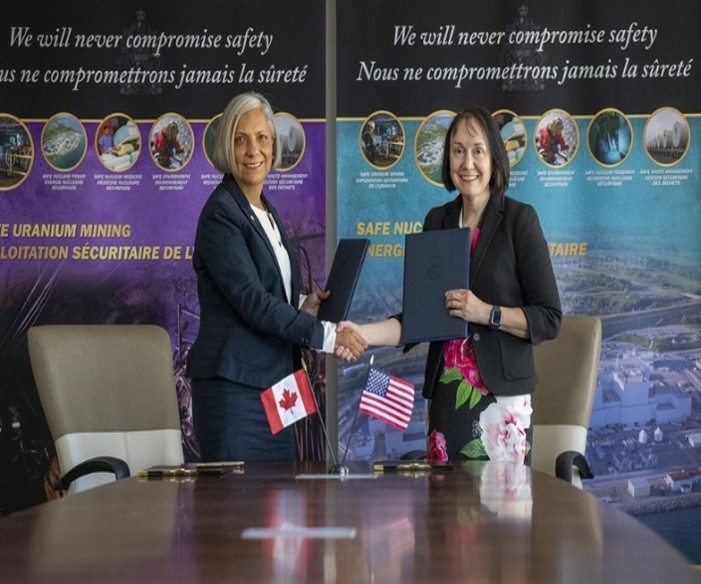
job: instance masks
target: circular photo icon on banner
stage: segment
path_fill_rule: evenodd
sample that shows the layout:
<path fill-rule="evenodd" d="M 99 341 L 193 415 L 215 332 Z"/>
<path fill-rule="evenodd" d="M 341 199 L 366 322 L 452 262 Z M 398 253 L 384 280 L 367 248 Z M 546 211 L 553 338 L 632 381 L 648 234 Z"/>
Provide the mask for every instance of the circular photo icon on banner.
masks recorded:
<path fill-rule="evenodd" d="M 186 166 L 192 157 L 194 149 L 194 133 L 189 123 L 181 115 L 174 113 L 167 113 L 160 117 L 152 126 L 149 138 L 149 150 L 152 158 L 157 165 L 167 172 L 175 172 Z"/>
<path fill-rule="evenodd" d="M 113 172 L 124 172 L 133 166 L 138 159 L 141 149 L 141 136 L 137 124 L 127 115 L 120 113 L 113 113 L 102 121 L 98 127 L 95 139 L 95 147 L 101 162 L 107 169 Z"/>
<path fill-rule="evenodd" d="M 542 162 L 549 166 L 558 167 L 567 166 L 574 158 L 577 152 L 579 143 L 579 131 L 576 123 L 569 113 L 559 109 L 553 109 L 545 113 L 538 122 L 534 138 L 537 153 Z"/>
<path fill-rule="evenodd" d="M 281 112 L 274 115 L 274 120 L 277 136 L 278 134 L 281 151 L 280 163 L 278 169 L 279 171 L 288 171 L 295 167 L 299 162 L 303 156 L 306 148 L 306 135 L 303 127 L 297 118 L 288 113 Z"/>
<path fill-rule="evenodd" d="M 663 166 L 674 166 L 683 159 L 688 151 L 690 144 L 690 130 L 688 122 L 682 113 L 673 108 L 665 107 L 655 111 L 646 122 L 643 133 L 645 149 L 649 157 L 657 164 Z"/>
<path fill-rule="evenodd" d="M 593 158 L 603 166 L 614 167 L 622 163 L 631 154 L 633 142 L 633 133 L 631 124 L 624 114 L 615 108 L 607 108 L 597 113 L 590 123 L 587 134 L 587 144 Z"/>
<path fill-rule="evenodd" d="M 417 130 L 414 146 L 414 154 L 417 167 L 420 172 L 427 181 L 435 186 L 443 187 L 442 170 L 443 153 L 446 133 L 456 113 L 449 110 L 438 110 L 429 115 L 422 123 Z"/>
<path fill-rule="evenodd" d="M 498 110 L 492 114 L 497 124 L 508 155 L 509 161 L 511 167 L 515 166 L 522 158 L 526 151 L 527 145 L 527 133 L 525 123 L 513 112 L 509 110 Z"/>
<path fill-rule="evenodd" d="M 10 190 L 16 188 L 24 182 L 30 173 L 34 160 L 34 151 L 33 142 L 29 131 L 23 122 L 14 116 L 8 114 L 0 113 L 0 191 Z"/>
<path fill-rule="evenodd" d="M 51 117 L 43 128 L 41 137 L 42 153 L 47 163 L 54 169 L 61 172 L 66 172 L 74 169 L 81 163 L 87 152 L 87 134 L 83 125 L 76 116 L 69 113 L 58 113 Z"/>
<path fill-rule="evenodd" d="M 210 165 L 214 166 L 212 162 L 212 158 L 216 133 L 222 118 L 222 113 L 219 113 L 208 122 L 204 132 L 203 142 L 202 144 L 205 156 Z"/>
<path fill-rule="evenodd" d="M 361 127 L 360 140 L 360 150 L 365 160 L 373 167 L 384 170 L 393 167 L 401 158 L 405 149 L 405 131 L 399 119 L 389 111 L 376 111 L 368 117 Z"/>

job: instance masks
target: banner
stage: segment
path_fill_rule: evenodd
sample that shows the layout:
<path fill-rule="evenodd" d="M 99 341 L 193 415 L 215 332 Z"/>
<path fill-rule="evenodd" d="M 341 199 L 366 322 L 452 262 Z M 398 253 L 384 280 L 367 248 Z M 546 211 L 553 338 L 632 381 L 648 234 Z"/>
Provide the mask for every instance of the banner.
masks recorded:
<path fill-rule="evenodd" d="M 591 314 L 603 320 L 603 341 L 599 386 L 592 416 L 588 457 L 597 478 L 586 486 L 594 494 L 633 513 L 646 513 L 666 507 L 696 505 L 694 497 L 674 496 L 692 488 L 680 469 L 701 468 L 699 391 L 701 256 L 700 150 L 699 145 L 699 47 L 693 25 L 700 9 L 694 2 L 683 2 L 672 12 L 651 1 L 579 2 L 448 0 L 438 7 L 417 1 L 356 1 L 338 5 L 337 236 L 370 238 L 370 246 L 349 318 L 361 322 L 380 319 L 402 311 L 402 275 L 405 235 L 420 231 L 427 211 L 456 197 L 442 187 L 440 168 L 445 132 L 454 114 L 469 102 L 485 106 L 497 119 L 511 162 L 509 196 L 535 206 L 548 241 L 565 314 Z M 426 448 L 426 404 L 417 400 L 410 426 L 403 434 L 370 419 L 351 431 L 353 417 L 363 386 L 365 364 L 352 364 L 339 370 L 339 444 L 348 444 L 349 459 L 383 459 Z M 412 381 L 421 393 L 426 344 L 404 353 L 398 348 L 375 349 L 376 366 Z"/>
<path fill-rule="evenodd" d="M 221 112 L 233 96 L 248 89 L 263 93 L 273 104 L 282 151 L 282 167 L 270 174 L 264 191 L 277 208 L 299 256 L 305 291 L 322 287 L 325 277 L 325 7 L 321 0 L 296 4 L 280 1 L 239 4 L 215 0 L 200 3 L 127 1 L 103 5 L 88 1 L 72 2 L 70 12 L 61 4 L 30 1 L 6 11 L 0 29 L 3 58 L 0 68 L 0 299 L 2 305 L 0 355 L 0 513 L 45 499 L 44 478 L 53 457 L 53 446 L 36 393 L 26 350 L 26 328 L 39 323 L 152 323 L 162 325 L 171 335 L 182 419 L 186 460 L 197 460 L 198 452 L 190 418 L 189 380 L 183 375 L 187 354 L 198 330 L 198 306 L 191 257 L 197 219 L 203 203 L 222 178 L 210 162 L 210 151 Z M 301 458 L 318 458 L 323 452 L 320 430 L 311 418 L 297 440 Z M 323 390 L 323 364 L 315 354 L 307 357 L 317 392 Z"/>

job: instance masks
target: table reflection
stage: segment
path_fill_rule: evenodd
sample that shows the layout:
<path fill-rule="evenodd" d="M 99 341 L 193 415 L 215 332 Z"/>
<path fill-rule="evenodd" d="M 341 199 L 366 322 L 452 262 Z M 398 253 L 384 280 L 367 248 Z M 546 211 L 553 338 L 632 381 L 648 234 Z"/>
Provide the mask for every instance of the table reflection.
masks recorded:
<path fill-rule="evenodd" d="M 698 578 L 681 555 L 650 530 L 626 514 L 606 506 L 586 492 L 524 466 L 497 462 L 464 462 L 448 472 L 383 473 L 351 479 L 319 475 L 310 480 L 299 480 L 300 473 L 326 472 L 323 465 L 250 465 L 243 474 L 170 481 L 127 479 L 11 515 L 0 522 L 0 559 L 3 581 L 102 582 L 306 582 L 502 582 L 643 581 L 698 582 Z M 243 534 L 252 529 L 269 533 L 255 540 Z"/>
<path fill-rule="evenodd" d="M 480 488 L 479 493 L 482 504 L 497 515 L 500 520 L 511 519 L 530 523 L 533 509 L 533 501 L 529 469 L 525 465 L 512 462 L 487 461 L 483 466 L 480 473 Z"/>

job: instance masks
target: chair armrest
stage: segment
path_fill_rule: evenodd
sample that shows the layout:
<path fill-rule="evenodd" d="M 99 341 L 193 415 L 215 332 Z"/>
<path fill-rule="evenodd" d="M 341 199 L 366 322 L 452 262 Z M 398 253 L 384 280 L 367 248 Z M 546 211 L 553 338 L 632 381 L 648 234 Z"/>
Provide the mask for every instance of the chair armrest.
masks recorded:
<path fill-rule="evenodd" d="M 68 490 L 72 482 L 81 477 L 90 474 L 98 472 L 109 472 L 114 474 L 116 480 L 129 477 L 130 473 L 128 464 L 123 460 L 115 457 L 107 456 L 92 458 L 82 462 L 75 466 L 54 483 L 53 488 L 58 491 L 64 492 Z"/>
<path fill-rule="evenodd" d="M 583 454 L 572 450 L 568 450 L 558 455 L 556 461 L 556 476 L 570 483 L 573 483 L 573 467 L 579 470 L 580 479 L 589 479 L 593 478 L 593 474 Z"/>

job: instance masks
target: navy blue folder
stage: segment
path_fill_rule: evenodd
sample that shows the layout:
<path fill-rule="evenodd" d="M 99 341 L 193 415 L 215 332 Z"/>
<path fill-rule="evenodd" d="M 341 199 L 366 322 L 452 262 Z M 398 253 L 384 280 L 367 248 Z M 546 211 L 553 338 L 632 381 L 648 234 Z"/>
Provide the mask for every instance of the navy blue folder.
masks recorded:
<path fill-rule="evenodd" d="M 452 289 L 469 289 L 470 228 L 454 228 L 456 229 L 436 230 L 406 235 L 405 242 L 402 325 L 402 333 L 401 340 L 403 344 L 464 338 L 468 335 L 468 323 L 462 319 L 450 316 L 445 305 L 445 292 Z"/>
<path fill-rule="evenodd" d="M 338 244 L 327 280 L 325 289 L 331 292 L 327 300 L 322 301 L 317 315 L 318 319 L 336 323 L 347 318 L 353 295 L 369 245 L 369 239 L 341 239 Z"/>

